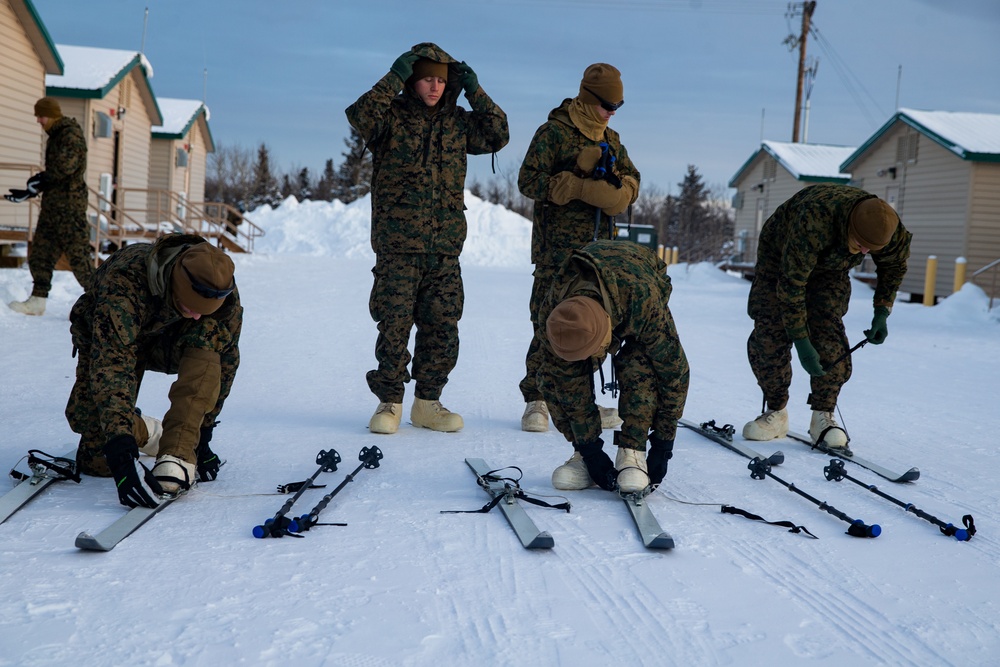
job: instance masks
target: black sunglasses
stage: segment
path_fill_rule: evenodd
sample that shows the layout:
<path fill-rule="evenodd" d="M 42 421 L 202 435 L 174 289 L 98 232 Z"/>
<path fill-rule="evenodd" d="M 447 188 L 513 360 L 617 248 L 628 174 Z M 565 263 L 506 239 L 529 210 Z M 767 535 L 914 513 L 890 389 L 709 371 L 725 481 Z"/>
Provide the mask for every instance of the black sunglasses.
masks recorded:
<path fill-rule="evenodd" d="M 213 299 L 223 299 L 229 296 L 235 290 L 235 280 L 233 286 L 225 289 L 216 289 L 206 285 L 197 281 L 186 267 L 181 264 L 192 285 L 193 290 L 199 295 L 204 298 Z"/>
<path fill-rule="evenodd" d="M 624 105 L 624 100 L 618 103 L 611 103 L 604 99 L 592 90 L 584 86 L 584 89 L 598 99 L 601 107 L 605 110 L 611 112 L 615 112 Z"/>

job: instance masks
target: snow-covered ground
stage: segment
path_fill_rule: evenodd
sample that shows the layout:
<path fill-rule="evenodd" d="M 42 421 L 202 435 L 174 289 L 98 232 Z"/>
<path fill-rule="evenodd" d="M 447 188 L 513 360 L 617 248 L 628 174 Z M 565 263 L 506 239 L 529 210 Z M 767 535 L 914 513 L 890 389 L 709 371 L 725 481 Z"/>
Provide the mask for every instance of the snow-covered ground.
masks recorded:
<path fill-rule="evenodd" d="M 572 451 L 558 433 L 530 434 L 518 430 L 523 405 L 517 387 L 530 334 L 527 307 L 531 278 L 528 220 L 468 196 L 470 236 L 463 259 L 467 296 L 460 359 L 442 401 L 466 418 L 463 432 L 443 435 L 404 424 L 395 436 L 370 435 L 365 426 L 378 401 L 366 389 L 376 331 L 366 309 L 371 282 L 367 199 L 351 205 L 290 202 L 250 216 L 268 231 L 253 256 L 235 257 L 245 313 L 241 367 L 212 446 L 228 461 L 217 481 L 197 488 L 107 554 L 79 552 L 72 544 L 78 531 L 101 529 L 123 513 L 108 479 L 60 483 L 0 526 L 0 665 L 634 665 L 996 665 L 1000 651 L 999 474 L 1000 307 L 988 313 L 986 295 L 971 285 L 934 308 L 898 303 L 885 345 L 861 348 L 839 406 L 858 453 L 899 468 L 920 467 L 919 482 L 897 486 L 850 465 L 850 474 L 948 522 L 972 513 L 980 533 L 967 543 L 943 536 L 935 526 L 848 481 L 829 482 L 822 473 L 829 459 L 788 441 L 754 444 L 761 452 L 784 451 L 787 460 L 774 473 L 847 514 L 884 528 L 877 540 L 849 537 L 844 523 L 771 480 L 751 480 L 746 459 L 682 429 L 665 485 L 647 501 L 677 545 L 667 553 L 645 550 L 621 501 L 600 489 L 571 493 L 572 513 L 527 506 L 529 515 L 556 540 L 552 551 L 524 550 L 500 514 L 440 514 L 441 510 L 480 508 L 488 499 L 463 461 L 468 456 L 523 469 L 522 486 L 533 495 L 556 496 L 548 476 Z M 0 327 L 5 353 L 0 359 L 0 464 L 12 468 L 31 447 L 62 454 L 76 442 L 62 414 L 75 372 L 66 317 L 80 290 L 68 272 L 58 272 L 46 315 L 31 319 L 0 307 Z M 740 425 L 757 414 L 761 398 L 745 358 L 747 283 L 705 265 L 670 267 L 674 288 L 671 306 L 693 373 L 685 417 Z M 384 452 L 381 468 L 361 471 L 321 515 L 347 527 L 318 527 L 301 538 L 254 540 L 250 531 L 285 503 L 274 487 L 312 475 L 318 451 L 335 448 L 344 459 L 338 471 L 319 476 L 328 488 L 307 492 L 292 512 L 306 512 L 356 468 L 360 449 L 376 445 Z M 854 343 L 871 321 L 871 290 L 857 283 L 846 325 Z M 819 540 L 719 512 L 722 503 L 808 527 Z M 27 269 L 0 269 L 0 300 L 24 299 L 31 285 Z M 165 411 L 170 377 L 149 374 L 139 404 L 153 413 Z M 808 427 L 807 379 L 798 371 L 789 410 L 796 430 Z"/>

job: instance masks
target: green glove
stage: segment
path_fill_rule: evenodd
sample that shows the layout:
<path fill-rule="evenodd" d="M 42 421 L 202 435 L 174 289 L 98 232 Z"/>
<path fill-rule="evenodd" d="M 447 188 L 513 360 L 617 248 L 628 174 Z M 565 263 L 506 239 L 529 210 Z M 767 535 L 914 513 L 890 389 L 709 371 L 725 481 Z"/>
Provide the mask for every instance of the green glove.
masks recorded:
<path fill-rule="evenodd" d="M 396 59 L 390 69 L 394 73 L 401 78 L 404 83 L 413 75 L 413 65 L 420 57 L 411 51 L 407 51 Z"/>
<path fill-rule="evenodd" d="M 877 345 L 883 343 L 888 334 L 887 325 L 887 319 L 890 313 L 889 309 L 884 306 L 876 306 L 874 309 L 874 314 L 870 330 L 865 330 L 864 333 L 868 341 Z"/>
<path fill-rule="evenodd" d="M 472 95 L 478 90 L 479 86 L 478 78 L 472 68 L 463 61 L 458 66 L 459 76 L 459 80 L 462 86 L 465 91 L 466 95 Z"/>
<path fill-rule="evenodd" d="M 793 341 L 799 360 L 803 368 L 808 372 L 810 376 L 818 377 L 826 374 L 822 367 L 819 354 L 810 341 L 808 337 L 797 339 Z"/>

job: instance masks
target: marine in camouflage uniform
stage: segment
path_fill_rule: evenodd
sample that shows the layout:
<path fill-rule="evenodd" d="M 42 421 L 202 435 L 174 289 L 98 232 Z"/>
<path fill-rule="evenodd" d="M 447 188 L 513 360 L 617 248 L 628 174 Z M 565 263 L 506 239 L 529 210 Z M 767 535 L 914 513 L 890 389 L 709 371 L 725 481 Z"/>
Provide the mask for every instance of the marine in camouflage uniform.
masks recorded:
<path fill-rule="evenodd" d="M 619 71 L 610 65 L 599 63 L 588 67 L 584 74 L 579 95 L 565 100 L 549 113 L 547 121 L 537 129 L 520 168 L 518 186 L 521 193 L 534 201 L 532 221 L 531 260 L 534 265 L 533 282 L 529 305 L 534 334 L 526 355 L 526 373 L 519 386 L 527 407 L 526 418 L 533 402 L 543 399 L 536 382 L 540 359 L 539 331 L 546 321 L 539 316 L 541 304 L 552 285 L 558 268 L 572 252 L 599 238 L 609 238 L 614 216 L 581 198 L 556 202 L 551 198 L 556 179 L 565 179 L 567 174 L 588 179 L 593 177 L 596 157 L 602 154 L 601 144 L 607 144 L 607 154 L 613 157 L 610 172 L 611 181 L 623 184 L 627 199 L 624 206 L 609 209 L 611 213 L 619 213 L 638 196 L 640 176 L 617 132 L 607 126 L 607 119 L 597 116 L 605 97 L 619 106 L 624 100 Z M 604 110 L 608 119 L 615 111 Z"/>
<path fill-rule="evenodd" d="M 32 296 L 45 300 L 50 292 L 54 268 L 60 257 L 65 254 L 75 277 L 83 288 L 87 289 L 95 269 L 91 251 L 86 215 L 88 192 L 85 180 L 87 161 L 87 144 L 82 130 L 74 118 L 63 116 L 57 101 L 52 98 L 43 98 L 36 103 L 35 113 L 48 136 L 45 153 L 45 171 L 32 178 L 37 181 L 36 189 L 42 192 L 41 207 L 29 254 L 29 267 L 33 281 Z"/>
<path fill-rule="evenodd" d="M 852 216 L 867 208 L 888 215 L 882 247 L 870 253 L 876 267 L 877 283 L 872 300 L 876 312 L 888 316 L 907 267 L 912 236 L 886 204 L 865 190 L 838 184 L 820 184 L 803 189 L 777 208 L 761 228 L 754 277 L 748 300 L 748 313 L 755 323 L 747 344 L 749 362 L 766 401 L 767 413 L 783 410 L 788 402 L 792 375 L 791 350 L 795 341 L 797 350 L 806 341 L 818 352 L 818 363 L 825 367 L 843 355 L 850 347 L 843 323 L 851 292 L 849 270 L 861 264 L 868 248 L 859 248 L 851 238 Z M 842 386 L 852 375 L 850 355 L 834 366 L 811 376 L 811 392 L 807 400 L 815 413 L 833 413 Z"/>
<path fill-rule="evenodd" d="M 204 289 L 191 274 L 196 271 L 188 253 L 223 255 L 198 235 L 168 235 L 151 244 L 131 244 L 113 253 L 96 272 L 92 286 L 75 303 L 70 316 L 73 345 L 78 358 L 76 378 L 65 412 L 71 429 L 81 435 L 77 457 L 80 472 L 97 476 L 111 476 L 113 471 L 105 455 L 108 443 L 134 437 L 132 447 L 145 445 L 148 437 L 146 422 L 137 414 L 136 401 L 145 371 L 178 375 L 169 392 L 170 407 L 163 419 L 157 461 L 168 455 L 186 463 L 205 480 L 205 465 L 213 455 L 208 445 L 217 419 L 230 392 L 240 361 L 239 343 L 243 311 L 234 282 L 229 292 L 221 284 L 212 313 L 195 316 L 177 298 L 199 301 L 200 296 L 183 296 L 192 290 Z M 181 292 L 179 281 L 188 281 Z"/>
<path fill-rule="evenodd" d="M 369 308 L 379 332 L 375 347 L 378 368 L 367 372 L 367 384 L 383 406 L 402 403 L 405 382 L 416 380 L 415 397 L 437 403 L 459 354 L 458 323 L 464 308 L 464 293 L 459 258 L 467 233 L 464 198 L 467 156 L 497 152 L 510 141 L 506 115 L 489 97 L 468 65 L 458 62 L 433 43 L 421 43 L 399 57 L 391 70 L 345 111 L 349 122 L 367 142 L 373 154 L 371 243 L 376 256 Z M 431 106 L 414 89 L 430 71 L 446 82 L 440 98 Z M 411 373 L 406 370 L 411 360 L 407 347 L 412 326 L 417 326 Z M 472 111 L 457 106 L 458 94 L 464 90 Z"/>
<path fill-rule="evenodd" d="M 555 426 L 584 458 L 602 455 L 601 419 L 595 400 L 593 374 L 604 355 L 573 361 L 561 357 L 547 329 L 556 306 L 574 297 L 588 297 L 597 301 L 610 318 L 611 336 L 607 350 L 612 356 L 620 387 L 619 412 L 624 424 L 615 434 L 615 443 L 622 453 L 632 456 L 645 473 L 645 458 L 634 453 L 647 451 L 647 439 L 662 450 L 657 455 L 670 458 L 678 420 L 682 415 L 689 383 L 689 368 L 668 304 L 672 288 L 665 264 L 648 249 L 631 242 L 601 240 L 572 251 L 558 273 L 538 313 L 543 325 L 537 334 L 541 360 L 537 377 L 538 386 L 548 405 Z M 601 475 L 595 475 L 588 462 L 593 481 L 607 488 Z M 656 485 L 667 468 L 664 458 L 658 478 L 649 477 Z M 554 473 L 553 481 L 557 488 L 575 488 L 558 484 Z"/>

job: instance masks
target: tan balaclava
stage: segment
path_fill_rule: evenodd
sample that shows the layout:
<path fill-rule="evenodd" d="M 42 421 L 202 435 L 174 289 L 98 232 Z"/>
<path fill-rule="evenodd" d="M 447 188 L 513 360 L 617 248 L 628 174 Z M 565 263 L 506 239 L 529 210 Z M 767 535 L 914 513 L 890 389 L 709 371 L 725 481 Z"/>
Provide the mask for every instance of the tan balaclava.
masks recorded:
<path fill-rule="evenodd" d="M 556 355 L 567 361 L 578 361 L 586 359 L 606 349 L 611 341 L 611 324 L 609 315 L 595 299 L 583 296 L 575 296 L 560 302 L 552 311 L 546 321 L 546 335 L 551 346 Z"/>
<path fill-rule="evenodd" d="M 215 312 L 224 302 L 235 287 L 234 274 L 235 268 L 232 259 L 220 249 L 208 243 L 199 243 L 182 252 L 174 262 L 171 278 L 172 294 L 176 304 L 182 304 L 188 309 L 202 315 L 208 315 Z"/>
<path fill-rule="evenodd" d="M 574 125 L 588 138 L 594 141 L 600 141 L 608 122 L 598 111 L 603 102 L 618 107 L 623 103 L 623 87 L 620 72 L 617 68 L 605 63 L 596 63 L 587 67 L 582 78 L 578 96 L 571 101 L 569 108 L 569 115 Z"/>
<path fill-rule="evenodd" d="M 875 252 L 881 250 L 891 239 L 899 224 L 898 216 L 891 206 L 883 200 L 876 197 L 863 200 L 855 206 L 850 215 L 848 225 L 848 242 L 850 251 L 855 254 L 861 252 L 861 246 Z"/>
<path fill-rule="evenodd" d="M 448 79 L 448 66 L 446 63 L 438 62 L 421 56 L 413 65 L 413 73 L 410 79 L 410 83 L 428 77 L 437 77 L 447 81 Z"/>

